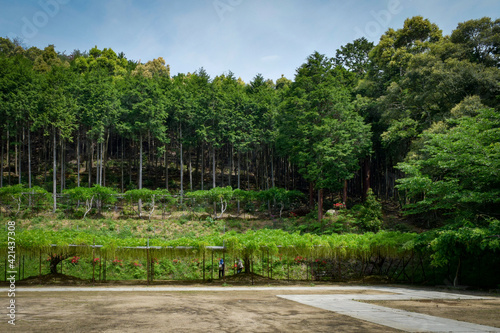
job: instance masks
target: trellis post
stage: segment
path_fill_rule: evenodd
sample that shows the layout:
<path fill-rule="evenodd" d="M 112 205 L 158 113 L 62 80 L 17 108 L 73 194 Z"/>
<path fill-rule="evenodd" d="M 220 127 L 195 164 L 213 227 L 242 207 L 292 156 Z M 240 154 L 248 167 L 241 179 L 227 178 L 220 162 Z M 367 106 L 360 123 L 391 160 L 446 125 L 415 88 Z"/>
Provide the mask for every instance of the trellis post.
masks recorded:
<path fill-rule="evenodd" d="M 225 251 L 225 246 L 223 249 L 223 261 L 224 263 L 222 273 L 223 277 L 223 281 L 225 284 L 226 279 L 225 274 L 226 266 Z"/>
<path fill-rule="evenodd" d="M 203 269 L 202 267 L 203 275 L 203 280 L 205 283 L 205 248 L 203 251 Z"/>
<path fill-rule="evenodd" d="M 93 269 L 92 276 L 92 282 L 94 285 L 95 281 L 95 237 L 93 241 L 92 254 L 92 265 Z"/>
<path fill-rule="evenodd" d="M 150 259 L 149 252 L 149 237 L 147 240 L 147 249 L 146 247 L 147 255 L 147 261 L 146 265 L 147 277 L 147 285 L 151 284 L 150 283 L 150 264 L 149 257 Z"/>
<path fill-rule="evenodd" d="M 252 253 L 250 260 L 250 269 L 251 267 L 250 271 L 252 280 L 252 285 L 254 285 L 254 281 L 253 266 L 253 255 Z"/>

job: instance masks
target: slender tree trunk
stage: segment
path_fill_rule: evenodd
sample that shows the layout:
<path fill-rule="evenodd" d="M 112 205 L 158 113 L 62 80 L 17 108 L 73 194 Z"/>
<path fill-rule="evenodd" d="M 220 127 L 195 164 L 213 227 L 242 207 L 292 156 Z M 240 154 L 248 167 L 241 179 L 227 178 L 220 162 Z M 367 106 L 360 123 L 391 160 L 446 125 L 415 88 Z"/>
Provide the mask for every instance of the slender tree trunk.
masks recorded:
<path fill-rule="evenodd" d="M 53 213 L 55 213 L 57 208 L 57 200 L 56 196 L 57 192 L 56 171 L 57 167 L 56 160 L 56 154 L 57 150 L 56 141 L 56 130 L 54 127 L 53 132 Z"/>
<path fill-rule="evenodd" d="M 212 155 L 213 161 L 212 165 L 213 181 L 213 186 L 211 187 L 215 188 L 216 186 L 216 161 L 215 152 L 215 148 L 212 144 Z"/>
<path fill-rule="evenodd" d="M 142 138 L 142 134 L 139 139 L 139 169 L 138 188 L 141 189 L 142 189 L 142 175 L 143 159 L 143 155 Z"/>
<path fill-rule="evenodd" d="M 140 135 L 139 148 L 139 175 L 138 188 L 141 189 L 142 189 L 142 177 L 143 157 L 143 148 L 142 135 Z M 143 200 L 139 199 L 138 204 L 138 208 L 139 216 L 141 216 L 142 208 L 142 201 Z"/>
<path fill-rule="evenodd" d="M 321 224 L 323 217 L 323 189 L 319 189 L 321 190 L 318 190 L 318 220 Z"/>
<path fill-rule="evenodd" d="M 193 189 L 193 184 L 192 167 L 192 153 L 191 149 L 188 150 L 189 160 L 189 173 L 190 187 L 190 191 L 194 190 Z"/>
<path fill-rule="evenodd" d="M 232 184 L 232 176 L 234 164 L 234 147 L 231 143 L 230 150 L 230 160 L 229 158 L 230 165 L 229 169 L 228 184 L 230 187 Z"/>
<path fill-rule="evenodd" d="M 89 189 L 92 185 L 92 176 L 93 158 L 93 143 L 91 138 L 87 144 L 89 149 L 89 162 L 88 174 L 89 179 L 88 183 Z"/>
<path fill-rule="evenodd" d="M 31 141 L 30 130 L 28 126 L 28 183 L 30 190 L 32 187 L 32 182 L 31 165 Z"/>
<path fill-rule="evenodd" d="M 201 151 L 201 171 L 200 175 L 201 185 L 201 190 L 204 190 L 204 173 L 205 169 L 204 158 L 204 142 L 202 142 Z"/>
<path fill-rule="evenodd" d="M 43 172 L 44 178 L 44 184 L 48 183 L 47 182 L 47 168 L 49 164 L 49 147 L 51 143 L 50 142 L 51 139 L 49 138 L 46 139 L 44 136 L 43 141 L 44 141 L 43 150 L 43 154 L 44 162 L 43 164 L 44 168 Z"/>
<path fill-rule="evenodd" d="M 250 190 L 250 164 L 249 157 L 249 153 L 247 150 L 246 155 L 246 164 L 247 182 L 247 190 Z"/>
<path fill-rule="evenodd" d="M 77 137 L 77 187 L 80 187 L 80 132 L 78 132 Z"/>
<path fill-rule="evenodd" d="M 165 165 L 165 187 L 168 192 L 169 187 L 168 180 L 168 165 L 167 150 L 167 146 L 165 145 L 164 163 Z"/>
<path fill-rule="evenodd" d="M 104 151 L 104 141 L 101 141 L 100 144 L 100 154 L 99 159 L 100 157 L 99 166 L 99 185 L 103 186 L 103 163 L 104 157 L 103 159 Z"/>
<path fill-rule="evenodd" d="M 271 182 L 273 189 L 275 186 L 274 169 L 274 164 L 273 151 L 271 148 L 270 152 L 271 168 Z"/>
<path fill-rule="evenodd" d="M 3 187 L 3 183 L 4 165 L 4 143 L 3 136 L 2 134 L 1 151 L 0 169 L 0 187 Z"/>
<path fill-rule="evenodd" d="M 182 134 L 182 127 L 180 123 L 179 126 L 179 134 L 180 154 L 180 198 L 180 202 L 182 206 L 183 196 L 183 170 L 183 153 Z"/>
<path fill-rule="evenodd" d="M 219 151 L 219 159 L 221 164 L 220 167 L 220 172 L 221 182 L 220 186 L 223 187 L 224 187 L 224 155 L 223 157 L 224 152 L 223 145 Z"/>
<path fill-rule="evenodd" d="M 264 165 L 263 165 L 265 177 L 265 182 L 266 190 L 269 190 L 269 184 L 268 163 L 267 159 L 268 157 L 267 155 L 268 149 L 265 149 L 265 152 L 263 152 L 264 158 Z M 269 199 L 267 203 L 269 213 L 271 213 L 271 204 Z"/>
<path fill-rule="evenodd" d="M 241 181 L 240 158 L 240 152 L 238 149 L 237 156 L 237 188 L 240 189 Z M 238 200 L 237 203 L 237 212 L 239 215 L 240 211 L 240 200 Z"/>
<path fill-rule="evenodd" d="M 96 184 L 99 185 L 101 184 L 99 174 L 100 176 L 100 145 L 98 139 L 96 142 L 96 150 L 97 148 L 96 155 Z"/>
<path fill-rule="evenodd" d="M 312 210 L 314 206 L 314 187 L 312 183 L 309 183 L 309 206 Z"/>
<path fill-rule="evenodd" d="M 198 146 L 196 150 L 196 158 L 194 170 L 195 175 L 195 179 L 196 179 L 196 175 L 200 176 L 201 175 L 200 168 L 200 152 L 201 148 Z"/>
<path fill-rule="evenodd" d="M 348 184 L 347 180 L 344 180 L 343 195 L 343 200 L 344 206 L 347 200 L 347 188 Z"/>
<path fill-rule="evenodd" d="M 14 174 L 17 175 L 18 175 L 18 145 L 16 144 L 14 144 L 14 154 Z M 18 140 L 17 132 L 14 139 L 19 141 L 21 140 Z"/>
<path fill-rule="evenodd" d="M 22 134 L 22 139 L 20 133 L 20 137 L 19 156 L 18 178 L 18 183 L 21 184 L 22 182 L 22 160 L 24 143 L 25 129 L 23 125 Z"/>
<path fill-rule="evenodd" d="M 254 178 L 255 186 L 255 190 L 262 190 L 262 184 L 260 180 L 260 160 L 259 153 L 256 151 L 255 151 L 252 156 L 252 162 L 255 160 L 253 167 Z"/>
<path fill-rule="evenodd" d="M 124 140 L 125 139 L 121 138 L 121 193 L 124 193 Z"/>
<path fill-rule="evenodd" d="M 60 193 L 62 193 L 64 188 L 64 141 L 61 137 L 60 144 L 61 149 L 60 160 L 60 165 L 61 169 L 60 178 Z"/>
<path fill-rule="evenodd" d="M 370 188 L 370 157 L 368 157 L 364 159 L 363 164 L 363 196 L 362 194 L 363 201 L 365 201 L 367 197 L 369 188 Z"/>
<path fill-rule="evenodd" d="M 6 160 L 8 175 L 8 185 L 11 185 L 10 174 L 11 169 L 10 168 L 10 132 L 8 129 L 7 134 L 7 144 L 6 148 L 7 148 L 6 152 L 7 156 L 6 155 Z"/>

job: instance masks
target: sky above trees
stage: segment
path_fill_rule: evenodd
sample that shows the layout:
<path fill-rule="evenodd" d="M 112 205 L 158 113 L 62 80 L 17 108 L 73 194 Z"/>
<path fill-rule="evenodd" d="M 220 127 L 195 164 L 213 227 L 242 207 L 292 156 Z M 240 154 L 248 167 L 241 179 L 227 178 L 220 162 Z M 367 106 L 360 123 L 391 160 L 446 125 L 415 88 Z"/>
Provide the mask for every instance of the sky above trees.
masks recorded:
<path fill-rule="evenodd" d="M 67 0 L 15 1 L 0 0 L 0 37 L 20 38 L 26 47 L 35 46 L 42 49 L 50 44 L 54 44 L 57 51 L 69 54 L 76 49 L 87 51 L 96 45 L 100 48 L 111 48 L 117 52 L 124 52 L 127 59 L 145 62 L 162 56 L 171 67 L 172 74 L 193 72 L 203 66 L 211 77 L 231 71 L 246 82 L 250 81 L 260 72 L 265 78 L 276 80 L 282 75 L 293 80 L 297 69 L 314 50 L 332 57 L 338 47 L 363 36 L 376 43 L 382 34 L 389 28 L 401 28 L 405 19 L 419 14 L 439 26 L 445 35 L 450 34 L 459 22 L 493 15 L 500 12 L 500 4 L 497 0 L 461 1 L 396 0 L 382 1 L 354 0 L 344 1 L 257 0 L 155 1 L 101 1 L 93 0 L 83 1 Z"/>

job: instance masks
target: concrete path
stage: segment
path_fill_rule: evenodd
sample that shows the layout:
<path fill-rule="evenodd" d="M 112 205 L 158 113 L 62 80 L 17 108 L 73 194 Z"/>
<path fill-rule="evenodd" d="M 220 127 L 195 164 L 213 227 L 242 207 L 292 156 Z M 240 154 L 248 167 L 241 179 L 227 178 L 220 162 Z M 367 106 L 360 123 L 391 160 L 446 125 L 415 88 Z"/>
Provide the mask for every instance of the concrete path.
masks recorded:
<path fill-rule="evenodd" d="M 481 297 L 440 292 L 424 291 L 401 288 L 394 288 L 377 287 L 365 289 L 384 291 L 396 293 L 391 295 L 384 294 L 376 295 L 358 295 L 354 294 L 334 295 L 276 295 L 279 297 L 323 309 L 335 312 L 340 314 L 405 331 L 411 332 L 500 332 L 500 328 L 493 327 L 475 324 L 406 311 L 360 302 L 356 300 L 411 300 L 434 299 L 488 299 L 488 297 Z"/>
<path fill-rule="evenodd" d="M 99 287 L 19 287 L 15 290 L 20 293 L 27 292 L 115 292 L 132 291 L 138 292 L 212 291 L 275 291 L 296 291 L 298 295 L 277 295 L 278 297 L 311 306 L 335 312 L 344 315 L 409 332 L 500 332 L 500 328 L 474 324 L 422 314 L 400 310 L 360 302 L 357 300 L 416 300 L 435 299 L 444 300 L 461 299 L 476 300 L 493 298 L 424 290 L 393 287 L 353 286 L 276 287 L 200 287 L 144 286 L 123 286 L 119 287 L 111 286 Z M 300 291 L 361 291 L 365 290 L 378 291 L 385 294 L 346 294 L 300 295 Z M 7 292 L 7 288 L 0 288 L 0 293 Z"/>

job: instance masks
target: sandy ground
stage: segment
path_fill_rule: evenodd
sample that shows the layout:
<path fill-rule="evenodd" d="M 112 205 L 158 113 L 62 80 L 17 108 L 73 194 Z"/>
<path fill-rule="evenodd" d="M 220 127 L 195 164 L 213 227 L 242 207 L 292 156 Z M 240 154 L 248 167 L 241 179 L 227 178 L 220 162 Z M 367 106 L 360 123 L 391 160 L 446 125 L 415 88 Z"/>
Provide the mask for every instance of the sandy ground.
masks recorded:
<path fill-rule="evenodd" d="M 500 298 L 489 300 L 430 300 L 408 301 L 369 301 L 369 303 L 392 308 L 397 309 L 451 319 L 500 328 Z"/>
<path fill-rule="evenodd" d="M 276 297 L 276 295 L 293 294 L 344 294 L 349 293 L 378 294 L 382 292 L 361 289 L 353 291 L 339 290 L 323 290 L 312 288 L 308 290 L 282 290 L 222 291 L 100 291 L 60 291 L 54 292 L 44 291 L 38 292 L 25 290 L 16 293 L 16 327 L 7 324 L 7 308 L 9 300 L 7 293 L 0 293 L 0 315 L 0 332 L 196 332 L 401 332 L 394 329 L 334 313 Z M 370 303 L 447 318 L 496 327 L 500 327 L 500 297 L 490 300 L 478 300 L 370 301 Z M 215 282 L 213 286 L 221 286 Z"/>
<path fill-rule="evenodd" d="M 271 291 L 185 292 L 59 292 L 52 293 L 42 292 L 24 292 L 16 295 L 17 313 L 15 328 L 8 324 L 5 318 L 0 323 L 0 332 L 400 332 L 389 328 L 279 298 L 274 295 L 298 292 Z M 0 304 L 7 304 L 8 300 L 2 295 Z M 310 290 L 311 293 L 318 294 L 323 292 Z"/>

